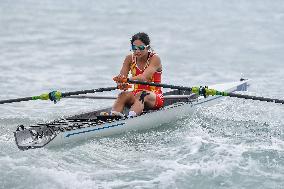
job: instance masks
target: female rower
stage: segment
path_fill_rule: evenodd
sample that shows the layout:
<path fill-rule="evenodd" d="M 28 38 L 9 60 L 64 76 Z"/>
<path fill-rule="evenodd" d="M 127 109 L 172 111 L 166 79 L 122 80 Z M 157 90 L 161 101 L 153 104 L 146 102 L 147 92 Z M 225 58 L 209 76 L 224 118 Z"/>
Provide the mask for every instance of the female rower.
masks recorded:
<path fill-rule="evenodd" d="M 161 83 L 162 68 L 161 61 L 158 55 L 154 53 L 150 45 L 150 40 L 148 34 L 141 32 L 143 33 L 138 33 L 132 36 L 131 41 L 131 46 L 133 53 L 126 56 L 119 75 L 114 77 L 114 81 L 118 84 L 118 87 L 124 91 L 120 93 L 112 108 L 111 115 L 117 115 L 124 116 L 122 113 L 125 106 L 130 108 L 128 117 L 132 117 L 141 114 L 144 108 L 151 109 L 157 109 L 162 107 L 164 102 L 162 91 L 160 87 L 156 87 L 144 85 L 136 84 L 134 86 L 134 91 L 126 91 L 129 85 L 126 83 L 122 83 L 128 76 L 129 72 L 131 72 L 132 77 L 129 79 L 134 80 L 145 81 L 150 82 Z"/>

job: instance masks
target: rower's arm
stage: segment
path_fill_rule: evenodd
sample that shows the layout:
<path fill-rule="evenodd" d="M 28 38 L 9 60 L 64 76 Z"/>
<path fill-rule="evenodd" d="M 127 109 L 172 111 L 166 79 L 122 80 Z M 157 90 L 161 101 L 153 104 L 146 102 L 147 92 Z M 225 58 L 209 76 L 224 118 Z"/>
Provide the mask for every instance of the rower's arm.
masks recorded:
<path fill-rule="evenodd" d="M 162 70 L 162 67 L 160 58 L 157 56 L 153 56 L 155 57 L 152 57 L 150 64 L 145 70 L 143 73 L 144 74 L 140 74 L 134 77 L 130 78 L 132 80 L 149 81 L 150 81 L 153 75 L 156 71 Z"/>
<path fill-rule="evenodd" d="M 130 55 L 126 56 L 126 57 L 124 61 L 123 65 L 120 72 L 120 75 L 127 77 L 128 77 L 128 74 L 130 70 L 130 65 L 132 60 L 132 56 Z"/>

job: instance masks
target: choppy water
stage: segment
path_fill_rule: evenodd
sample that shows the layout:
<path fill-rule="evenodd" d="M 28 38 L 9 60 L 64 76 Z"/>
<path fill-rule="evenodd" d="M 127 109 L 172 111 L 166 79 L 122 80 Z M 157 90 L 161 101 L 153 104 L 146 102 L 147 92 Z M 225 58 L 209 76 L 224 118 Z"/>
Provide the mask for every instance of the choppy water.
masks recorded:
<path fill-rule="evenodd" d="M 134 32 L 143 31 L 149 33 L 155 50 L 160 54 L 164 68 L 164 82 L 178 85 L 209 84 L 238 80 L 241 76 L 253 79 L 249 94 L 283 98 L 284 89 L 282 84 L 284 80 L 284 2 L 280 0 L 236 0 L 228 1 L 224 0 L 136 1 L 60 0 L 41 1 L 31 0 L 0 0 L 0 99 L 37 95 L 47 91 L 56 90 L 68 91 L 113 86 L 112 78 L 119 70 L 124 57 L 129 51 L 129 39 Z M 192 116 L 164 126 L 158 129 L 83 142 L 74 146 L 67 146 L 56 149 L 41 149 L 22 152 L 18 150 L 14 142 L 13 132 L 18 124 L 28 124 L 45 121 L 110 105 L 111 101 L 100 101 L 65 99 L 55 105 L 49 102 L 25 102 L 0 106 L 0 188 L 280 188 L 284 188 L 284 110 L 283 105 L 225 98 L 212 106 L 206 106 L 199 110 Z"/>

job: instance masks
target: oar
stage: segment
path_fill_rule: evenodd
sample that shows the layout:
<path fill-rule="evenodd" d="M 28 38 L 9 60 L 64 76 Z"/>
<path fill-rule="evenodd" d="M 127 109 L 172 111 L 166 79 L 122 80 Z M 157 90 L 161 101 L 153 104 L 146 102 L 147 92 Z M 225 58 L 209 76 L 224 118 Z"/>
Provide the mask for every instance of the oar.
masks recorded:
<path fill-rule="evenodd" d="M 45 93 L 38 96 L 27 97 L 21 98 L 12 99 L 4 100 L 0 100 L 0 104 L 10 103 L 17 102 L 27 101 L 34 100 L 50 100 L 55 102 L 55 103 L 62 98 L 74 95 L 78 95 L 83 94 L 100 92 L 116 90 L 118 88 L 116 87 L 108 87 L 106 88 L 101 88 L 88 90 L 84 90 L 78 91 L 68 92 L 62 93 L 58 91 L 53 91 L 49 93 Z"/>
<path fill-rule="evenodd" d="M 69 96 L 65 98 L 81 99 L 98 99 L 109 100 L 113 100 L 118 98 L 115 96 Z"/>
<path fill-rule="evenodd" d="M 214 96 L 218 95 L 223 96 L 234 97 L 238 98 L 255 100 L 269 102 L 279 103 L 284 104 L 284 100 L 279 99 L 262 97 L 256 96 L 245 95 L 228 92 L 218 91 L 214 89 L 209 89 L 206 87 L 188 87 L 171 85 L 159 83 L 148 82 L 135 80 L 127 79 L 127 82 L 133 84 L 138 84 L 152 86 L 167 88 L 176 89 L 182 90 L 189 91 L 198 95 L 201 95 L 205 97 L 210 96 Z"/>
<path fill-rule="evenodd" d="M 70 96 L 65 98 L 81 99 L 100 99 L 109 100 L 113 100 L 117 99 L 117 96 L 89 96 L 83 95 L 85 96 Z M 164 99 L 187 99 L 192 98 L 197 95 L 193 94 L 190 94 L 192 95 L 166 95 L 165 94 Z"/>

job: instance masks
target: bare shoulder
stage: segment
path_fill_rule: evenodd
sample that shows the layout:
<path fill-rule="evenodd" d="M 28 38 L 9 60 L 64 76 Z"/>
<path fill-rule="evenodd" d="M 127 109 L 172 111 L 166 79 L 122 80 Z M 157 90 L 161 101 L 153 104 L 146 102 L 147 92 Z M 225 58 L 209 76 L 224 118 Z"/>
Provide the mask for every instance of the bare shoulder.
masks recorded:
<path fill-rule="evenodd" d="M 125 58 L 124 62 L 131 63 L 132 61 L 132 54 L 128 54 Z"/>
<path fill-rule="evenodd" d="M 127 76 L 130 70 L 131 66 L 132 59 L 132 55 L 127 55 L 124 60 L 123 65 L 121 69 L 120 74 L 121 75 Z"/>
<path fill-rule="evenodd" d="M 124 60 L 124 64 L 123 62 L 124 67 L 130 68 L 129 67 L 131 66 L 132 60 L 132 54 L 130 54 L 126 56 Z"/>
<path fill-rule="evenodd" d="M 154 66 L 158 68 L 162 68 L 161 60 L 159 56 L 160 55 L 155 54 L 155 55 L 151 57 L 150 63 Z"/>

